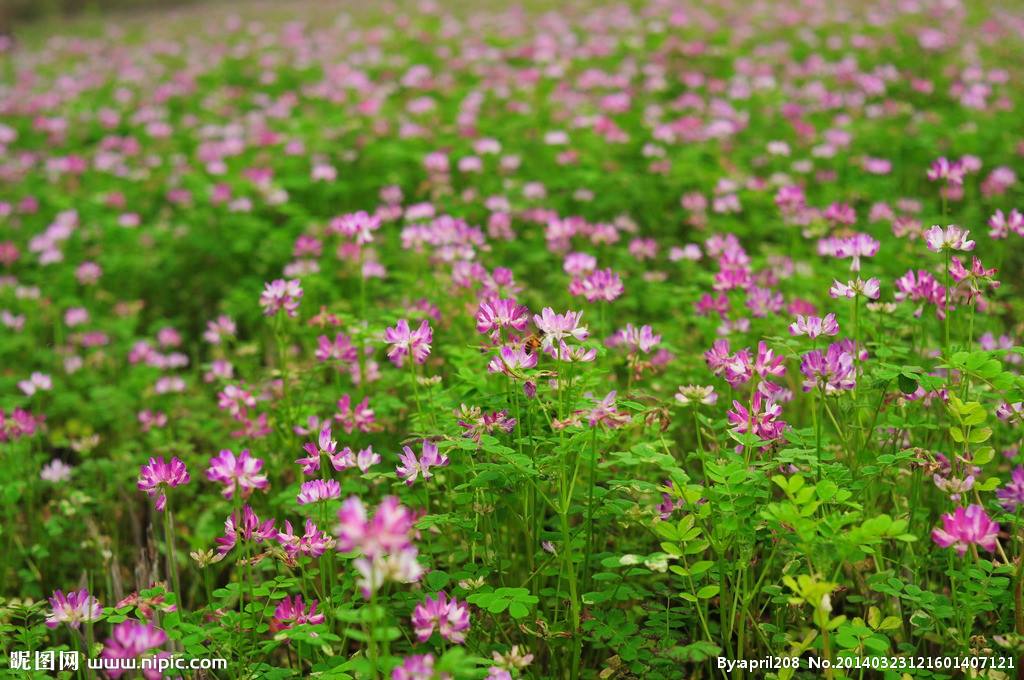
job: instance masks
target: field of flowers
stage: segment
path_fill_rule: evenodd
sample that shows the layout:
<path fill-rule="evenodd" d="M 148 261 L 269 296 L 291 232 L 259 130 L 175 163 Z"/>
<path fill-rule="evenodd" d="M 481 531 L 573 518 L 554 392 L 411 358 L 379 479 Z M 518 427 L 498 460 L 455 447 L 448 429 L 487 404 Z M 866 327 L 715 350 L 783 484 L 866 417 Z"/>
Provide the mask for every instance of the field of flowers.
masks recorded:
<path fill-rule="evenodd" d="M 418 4 L 240 4 L 108 19 L 0 42 L 0 672 L 17 677 L 532 679 L 879 677 L 1016 677 L 1024 649 L 1024 347 L 1024 183 L 1024 5 L 994 0 L 651 0 L 645 3 L 532 3 L 522 7 L 427 0 Z M 226 659 L 218 670 L 130 671 L 136 659 Z M 721 660 L 781 659 L 776 669 L 723 668 Z"/>

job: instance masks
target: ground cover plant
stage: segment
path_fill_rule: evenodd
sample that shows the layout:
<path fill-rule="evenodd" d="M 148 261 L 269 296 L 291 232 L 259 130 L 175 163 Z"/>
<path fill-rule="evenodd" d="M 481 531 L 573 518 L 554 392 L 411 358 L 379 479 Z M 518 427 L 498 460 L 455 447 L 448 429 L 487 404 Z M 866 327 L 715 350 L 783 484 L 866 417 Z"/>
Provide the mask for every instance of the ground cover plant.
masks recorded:
<path fill-rule="evenodd" d="M 657 2 L 496 6 L 438 2 L 368 7 L 328 4 L 240 5 L 121 17 L 3 40 L 0 116 L 0 613 L 1 667 L 16 677 L 426 678 L 937 677 L 1015 677 L 1024 643 L 1024 482 L 1021 325 L 1024 10 L 1016 3 L 923 0 Z M 132 670 L 136 659 L 225 658 L 225 669 Z M 723 668 L 718 659 L 800 659 L 799 667 Z M 60 666 L 72 651 L 82 655 L 78 669 Z M 35 653 L 60 654 L 51 670 Z"/>

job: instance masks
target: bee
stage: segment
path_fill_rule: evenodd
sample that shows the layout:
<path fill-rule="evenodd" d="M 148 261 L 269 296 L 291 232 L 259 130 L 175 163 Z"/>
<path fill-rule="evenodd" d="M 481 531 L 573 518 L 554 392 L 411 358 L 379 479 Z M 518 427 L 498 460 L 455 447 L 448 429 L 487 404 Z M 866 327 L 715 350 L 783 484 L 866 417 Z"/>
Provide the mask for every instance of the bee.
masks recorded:
<path fill-rule="evenodd" d="M 542 343 L 540 337 L 534 333 L 524 339 L 523 344 L 524 351 L 528 354 L 532 354 L 540 348 Z"/>

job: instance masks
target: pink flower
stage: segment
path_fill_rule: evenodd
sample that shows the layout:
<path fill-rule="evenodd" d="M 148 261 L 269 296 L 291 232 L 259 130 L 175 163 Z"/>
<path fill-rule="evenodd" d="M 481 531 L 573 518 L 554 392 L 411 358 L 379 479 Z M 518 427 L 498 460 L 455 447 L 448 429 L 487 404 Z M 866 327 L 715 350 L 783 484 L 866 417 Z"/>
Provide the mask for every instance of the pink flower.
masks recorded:
<path fill-rule="evenodd" d="M 332 432 L 329 424 L 324 424 L 319 433 L 317 443 L 308 442 L 302 446 L 307 456 L 294 461 L 301 466 L 305 475 L 313 475 L 320 471 L 321 456 L 327 456 L 335 470 L 340 471 L 353 466 L 352 453 L 351 449 L 347 447 L 338 452 L 337 447 L 337 442 L 331 438 Z"/>
<path fill-rule="evenodd" d="M 1005 239 L 1011 230 L 1017 235 L 1024 236 L 1024 214 L 1014 208 L 1007 217 L 1002 210 L 996 210 L 994 214 L 989 218 L 988 224 L 990 228 L 989 235 L 992 239 Z"/>
<path fill-rule="evenodd" d="M 934 181 L 945 180 L 948 184 L 957 185 L 962 185 L 966 169 L 959 161 L 950 161 L 943 156 L 933 161 L 926 174 L 929 181 Z"/>
<path fill-rule="evenodd" d="M 230 316 L 222 315 L 215 320 L 207 322 L 207 328 L 202 337 L 209 343 L 215 345 L 220 344 L 224 338 L 230 337 L 234 337 L 237 329 L 234 321 Z"/>
<path fill-rule="evenodd" d="M 712 405 L 717 402 L 718 396 L 716 392 L 712 386 L 685 385 L 679 387 L 675 396 L 676 401 L 684 406 L 688 406 L 694 403 L 699 403 L 707 405 Z"/>
<path fill-rule="evenodd" d="M 534 323 L 542 334 L 542 348 L 546 351 L 551 349 L 556 342 L 571 338 L 581 341 L 586 340 L 589 334 L 586 326 L 580 326 L 580 322 L 583 312 L 568 311 L 564 314 L 556 314 L 551 307 L 544 307 L 540 315 L 534 315 Z"/>
<path fill-rule="evenodd" d="M 425 319 L 415 331 L 411 331 L 407 320 L 401 318 L 396 325 L 385 330 L 384 340 L 391 345 L 387 352 L 387 356 L 395 366 L 402 367 L 404 363 L 404 357 L 410 353 L 416 363 L 424 364 L 431 351 L 431 343 L 433 339 L 433 331 Z"/>
<path fill-rule="evenodd" d="M 159 511 L 163 511 L 166 504 L 166 488 L 175 487 L 186 484 L 190 481 L 190 476 L 183 461 L 176 457 L 172 457 L 171 461 L 166 463 L 163 457 L 149 458 L 149 463 L 140 467 L 140 471 L 137 486 L 139 490 L 146 491 L 149 496 L 156 496 L 155 508 Z"/>
<path fill-rule="evenodd" d="M 854 357 L 839 343 L 832 343 L 825 352 L 817 350 L 806 353 L 803 357 L 801 363 L 801 370 L 806 378 L 802 389 L 806 392 L 819 388 L 827 394 L 834 394 L 841 391 L 854 389 L 856 385 L 856 375 L 854 371 Z"/>
<path fill-rule="evenodd" d="M 278 603 L 269 625 L 270 631 L 275 632 L 292 628 L 298 625 L 324 623 L 326 619 L 322 613 L 317 613 L 318 600 L 312 600 L 307 609 L 303 602 L 301 595 L 297 595 L 293 598 L 286 597 Z"/>
<path fill-rule="evenodd" d="M 392 680 L 450 680 L 451 676 L 447 673 L 439 673 L 435 671 L 435 659 L 431 653 L 421 655 L 412 655 L 403 659 L 401 664 L 392 670 Z"/>
<path fill-rule="evenodd" d="M 234 513 L 225 520 L 225 536 L 214 539 L 218 545 L 218 551 L 223 555 L 227 554 L 236 544 L 239 538 L 257 543 L 277 539 L 279 535 L 274 526 L 273 517 L 262 522 L 248 504 L 243 507 L 239 524 Z"/>
<path fill-rule="evenodd" d="M 334 416 L 334 420 L 340 423 L 347 434 L 351 434 L 353 431 L 368 432 L 372 431 L 375 423 L 375 412 L 369 405 L 369 397 L 366 397 L 352 408 L 350 395 L 345 394 L 337 402 L 338 411 Z"/>
<path fill-rule="evenodd" d="M 421 457 L 417 459 L 411 448 L 407 446 L 403 446 L 403 452 L 400 456 L 400 465 L 396 467 L 397 474 L 404 479 L 406 484 L 411 486 L 420 475 L 425 480 L 430 478 L 434 475 L 430 472 L 430 467 L 443 467 L 448 465 L 449 461 L 446 455 L 439 453 L 436 444 L 428 440 L 423 440 Z"/>
<path fill-rule="evenodd" d="M 727 417 L 737 433 L 743 434 L 751 432 L 762 440 L 772 441 L 780 438 L 787 425 L 784 421 L 778 419 L 782 413 L 782 408 L 773 399 L 766 397 L 760 392 L 755 392 L 752 401 L 752 408 L 749 412 L 744 405 L 737 401 L 733 400 L 733 410 L 727 411 Z"/>
<path fill-rule="evenodd" d="M 300 488 L 300 492 L 297 497 L 297 501 L 299 505 L 303 505 L 315 503 L 333 499 L 340 497 L 340 484 L 335 480 L 329 480 L 318 479 L 309 481 L 303 483 Z"/>
<path fill-rule="evenodd" d="M 305 520 L 305 533 L 301 536 L 295 535 L 289 521 L 284 521 L 284 530 L 277 534 L 276 539 L 288 555 L 294 558 L 299 554 L 311 557 L 318 557 L 334 546 L 335 542 L 327 533 L 320 530 L 310 518 Z"/>
<path fill-rule="evenodd" d="M 955 225 L 948 225 L 945 229 L 935 224 L 925 232 L 925 240 L 929 249 L 937 253 L 949 250 L 964 251 L 972 251 L 975 247 L 975 241 L 966 239 L 970 232 Z"/>
<path fill-rule="evenodd" d="M 34 395 L 38 391 L 48 391 L 52 389 L 52 380 L 49 375 L 39 372 L 33 372 L 29 379 L 23 380 L 18 382 L 18 387 L 25 395 L 30 396 Z"/>
<path fill-rule="evenodd" d="M 938 545 L 945 548 L 952 546 L 961 557 L 965 554 L 969 546 L 975 544 L 990 552 L 995 551 L 1000 526 L 992 520 L 981 505 L 972 504 L 966 508 L 957 507 L 953 513 L 947 513 L 942 516 L 943 527 L 932 530 L 932 539 Z"/>
<path fill-rule="evenodd" d="M 69 591 L 66 596 L 61 590 L 56 590 L 49 599 L 51 611 L 46 620 L 46 626 L 53 629 L 64 623 L 75 629 L 79 628 L 82 622 L 98 620 L 102 615 L 102 608 L 98 600 L 94 597 L 90 596 L 88 590 L 82 589 L 78 591 Z"/>
<path fill-rule="evenodd" d="M 650 325 L 645 325 L 639 328 L 627 323 L 625 327 L 617 332 L 606 341 L 606 345 L 613 348 L 624 344 L 632 352 L 642 352 L 648 355 L 661 341 L 661 336 L 654 333 Z"/>
<path fill-rule="evenodd" d="M 794 336 L 801 336 L 805 335 L 812 340 L 823 335 L 834 336 L 838 334 L 839 330 L 839 326 L 834 313 L 829 313 L 823 318 L 812 316 L 797 315 L 797 320 L 789 326 L 789 332 Z"/>
<path fill-rule="evenodd" d="M 603 301 L 612 302 L 624 293 L 624 287 L 618 274 L 611 269 L 603 269 L 595 271 L 583 279 L 575 280 L 570 288 L 570 292 L 575 295 L 583 295 L 588 302 Z"/>
<path fill-rule="evenodd" d="M 372 466 L 381 462 L 381 456 L 373 451 L 372 446 L 368 446 L 367 448 L 359 450 L 356 456 L 356 464 L 362 473 L 366 473 Z"/>
<path fill-rule="evenodd" d="M 358 349 L 353 345 L 350 337 L 342 333 L 337 333 L 332 341 L 325 335 L 319 336 L 317 340 L 318 346 L 315 355 L 316 359 L 321 362 L 334 361 L 351 364 L 358 361 Z"/>
<path fill-rule="evenodd" d="M 231 499 L 236 490 L 241 490 L 243 497 L 248 497 L 254 489 L 265 490 L 268 485 L 267 476 L 259 473 L 263 466 L 263 461 L 251 456 L 248 450 L 242 450 L 236 459 L 232 451 L 226 449 L 220 451 L 219 455 L 210 459 L 210 465 L 206 472 L 208 480 L 223 483 L 225 487 L 222 493 L 225 498 Z"/>
<path fill-rule="evenodd" d="M 351 496 L 342 505 L 337 514 L 338 522 L 335 531 L 337 538 L 337 549 L 341 552 L 359 552 L 370 559 L 387 554 L 396 553 L 411 546 L 414 517 L 409 509 L 401 505 L 396 497 L 391 496 L 383 498 L 372 519 L 368 519 L 365 507 L 359 497 Z"/>
<path fill-rule="evenodd" d="M 860 296 L 873 300 L 878 299 L 880 292 L 880 284 L 877 278 L 871 278 L 865 281 L 858 277 L 855 281 L 848 281 L 845 285 L 836 279 L 829 291 L 831 297 L 836 298 L 844 297 L 851 299 Z"/>
<path fill-rule="evenodd" d="M 134 659 L 164 644 L 167 640 L 166 634 L 151 623 L 143 623 L 133 619 L 128 619 L 118 624 L 112 629 L 111 636 L 104 644 L 100 657 L 114 662 L 109 666 L 105 666 L 107 675 L 113 678 L 118 678 L 128 671 L 123 666 L 128 659 Z M 162 677 L 162 673 L 156 669 L 143 670 L 143 675 L 149 680 L 157 680 Z M 116 660 L 122 660 L 119 664 Z"/>
<path fill-rule="evenodd" d="M 274 316 L 283 308 L 289 317 L 296 317 L 299 302 L 303 295 L 303 291 L 299 280 L 295 279 L 290 280 L 278 279 L 265 284 L 265 289 L 261 295 L 259 301 L 264 310 L 264 315 Z"/>
<path fill-rule="evenodd" d="M 500 348 L 498 354 L 491 359 L 488 365 L 488 371 L 492 373 L 501 373 L 513 377 L 521 377 L 523 370 L 537 367 L 538 355 L 527 351 L 523 348 L 505 345 Z"/>
<path fill-rule="evenodd" d="M 431 636 L 436 628 L 443 639 L 456 644 L 464 643 L 466 632 L 470 626 L 470 618 L 467 605 L 453 597 L 449 600 L 445 591 L 440 591 L 434 599 L 427 595 L 424 601 L 416 606 L 412 615 L 412 623 L 419 643 L 426 642 Z"/>
<path fill-rule="evenodd" d="M 616 397 L 616 391 L 611 391 L 591 409 L 585 413 L 589 425 L 592 427 L 602 426 L 611 429 L 616 429 L 628 424 L 632 418 L 627 414 L 619 412 L 615 403 Z"/>
<path fill-rule="evenodd" d="M 501 328 L 512 328 L 521 332 L 525 330 L 529 321 L 529 311 L 524 305 L 520 305 L 510 299 L 495 299 L 482 301 L 476 315 L 476 328 L 479 333 L 489 333 L 496 341 L 500 336 Z"/>

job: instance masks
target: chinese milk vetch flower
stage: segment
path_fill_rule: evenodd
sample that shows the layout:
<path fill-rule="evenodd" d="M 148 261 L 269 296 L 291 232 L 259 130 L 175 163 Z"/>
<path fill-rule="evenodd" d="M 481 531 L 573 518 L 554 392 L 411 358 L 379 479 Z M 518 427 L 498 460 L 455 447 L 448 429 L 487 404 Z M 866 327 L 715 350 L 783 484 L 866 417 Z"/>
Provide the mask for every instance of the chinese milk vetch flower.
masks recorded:
<path fill-rule="evenodd" d="M 416 606 L 412 615 L 412 623 L 419 643 L 426 642 L 431 636 L 436 628 L 442 637 L 449 642 L 460 644 L 464 642 L 466 633 L 470 626 L 470 618 L 468 606 L 454 597 L 450 599 L 445 591 L 439 591 L 434 599 L 427 595 L 424 601 Z"/>
<path fill-rule="evenodd" d="M 941 157 L 932 162 L 926 173 L 927 178 L 933 182 L 943 180 L 952 185 L 962 185 L 967 169 L 963 163 L 959 161 L 949 161 L 946 157 Z"/>
<path fill-rule="evenodd" d="M 491 358 L 488 364 L 488 372 L 493 373 L 502 373 L 512 377 L 521 376 L 524 369 L 536 368 L 538 361 L 537 354 L 529 351 L 523 347 L 505 345 L 499 348 L 498 354 Z"/>
<path fill-rule="evenodd" d="M 616 403 L 616 391 L 612 390 L 604 398 L 600 400 L 589 410 L 584 412 L 588 423 L 592 427 L 601 426 L 610 429 L 616 429 L 628 424 L 631 420 L 631 416 L 625 413 L 619 412 Z"/>
<path fill-rule="evenodd" d="M 806 336 L 812 340 L 824 335 L 833 336 L 837 335 L 839 331 L 839 326 L 834 313 L 829 313 L 824 317 L 797 315 L 796 321 L 789 325 L 789 333 L 794 336 Z"/>
<path fill-rule="evenodd" d="M 332 432 L 329 424 L 324 424 L 320 430 L 317 442 L 307 442 L 302 446 L 307 455 L 294 461 L 301 466 L 304 474 L 313 475 L 319 472 L 321 465 L 321 456 L 326 456 L 330 461 L 333 468 L 339 472 L 354 466 L 353 454 L 350 448 L 346 447 L 338 452 L 336 441 L 332 439 Z"/>
<path fill-rule="evenodd" d="M 924 235 L 927 246 L 932 251 L 937 253 L 947 251 L 972 251 L 975 247 L 975 241 L 968 239 L 969 231 L 962 229 L 956 225 L 949 225 L 944 229 L 936 224 L 926 231 Z"/>
<path fill-rule="evenodd" d="M 239 539 L 260 543 L 278 538 L 278 533 L 274 526 L 275 522 L 272 517 L 262 522 L 247 503 L 242 509 L 240 522 L 236 521 L 236 513 L 232 513 L 225 521 L 225 535 L 214 539 L 218 545 L 218 550 L 223 556 L 232 550 Z"/>
<path fill-rule="evenodd" d="M 396 680 L 451 680 L 451 674 L 435 671 L 435 657 L 430 653 L 421 655 L 411 655 L 402 659 L 401 663 L 393 669 L 391 679 Z"/>
<path fill-rule="evenodd" d="M 625 327 L 611 336 L 605 343 L 610 347 L 626 346 L 630 352 L 642 352 L 648 355 L 661 341 L 661 335 L 655 334 L 650 325 L 644 325 L 638 328 L 627 322 Z"/>
<path fill-rule="evenodd" d="M 692 404 L 698 404 L 712 405 L 717 402 L 718 396 L 713 386 L 689 385 L 679 387 L 675 396 L 676 401 L 684 406 L 688 406 Z"/>
<path fill-rule="evenodd" d="M 365 506 L 358 497 L 352 496 L 344 502 L 337 515 L 339 521 L 335 529 L 337 538 L 336 547 L 340 552 L 357 552 L 363 555 L 352 563 L 361 576 L 356 582 L 366 600 L 385 582 L 412 583 L 418 581 L 424 572 L 417 559 L 418 550 L 412 545 L 414 514 L 394 497 L 386 497 L 379 505 L 372 519 L 367 518 Z"/>
<path fill-rule="evenodd" d="M 399 502 L 395 496 L 385 497 L 378 506 L 372 518 L 367 517 L 366 508 L 357 496 L 350 496 L 342 505 L 337 514 L 338 522 L 335 531 L 337 539 L 337 549 L 341 552 L 359 552 L 371 558 L 385 554 L 398 552 L 411 546 L 414 518 L 413 513 Z"/>
<path fill-rule="evenodd" d="M 570 292 L 576 295 L 583 295 L 588 302 L 604 301 L 612 302 L 623 294 L 624 287 L 618 274 L 609 268 L 595 271 L 584 278 L 574 281 L 570 288 Z"/>
<path fill-rule="evenodd" d="M 407 485 L 411 486 L 420 475 L 425 480 L 433 476 L 429 469 L 433 467 L 443 467 L 448 465 L 449 459 L 438 451 L 436 444 L 428 440 L 422 440 L 422 454 L 418 459 L 412 449 L 408 446 L 403 446 L 403 452 L 400 456 L 400 464 L 396 468 L 397 474 L 403 479 Z"/>
<path fill-rule="evenodd" d="M 423 320 L 420 325 L 415 331 L 411 330 L 407 319 L 400 319 L 394 327 L 390 327 L 385 330 L 384 339 L 390 346 L 386 354 L 395 366 L 403 367 L 405 355 L 411 355 L 414 361 L 419 364 L 423 364 L 431 352 L 431 344 L 433 340 L 433 332 L 427 320 Z"/>
<path fill-rule="evenodd" d="M 858 296 L 862 296 L 872 300 L 878 299 L 880 294 L 880 284 L 879 280 L 875 278 L 871 278 L 865 281 L 858 277 L 856 280 L 848 281 L 845 285 L 836 279 L 828 292 L 832 298 L 838 298 L 843 297 L 852 299 Z"/>
<path fill-rule="evenodd" d="M 301 594 L 294 597 L 286 597 L 279 602 L 270 621 L 269 628 L 271 632 L 276 632 L 304 624 L 318 624 L 326 622 L 325 615 L 317 612 L 318 600 L 312 600 L 307 608 L 304 604 Z"/>
<path fill-rule="evenodd" d="M 36 392 L 49 391 L 52 389 L 52 380 L 50 375 L 39 372 L 33 372 L 28 379 L 22 380 L 18 382 L 18 386 L 22 393 L 28 396 L 33 396 Z"/>
<path fill-rule="evenodd" d="M 302 483 L 297 498 L 297 504 L 302 505 L 315 503 L 333 499 L 340 497 L 340 485 L 338 481 L 334 480 L 329 480 L 317 479 Z"/>
<path fill-rule="evenodd" d="M 78 629 L 83 622 L 98 620 L 102 614 L 102 608 L 98 600 L 89 594 L 87 588 L 76 591 L 69 591 L 66 595 L 60 590 L 55 590 L 49 600 L 52 609 L 46 619 L 46 626 L 52 629 L 58 627 L 61 623 L 65 623 L 71 627 Z"/>
<path fill-rule="evenodd" d="M 43 480 L 55 484 L 62 483 L 68 481 L 72 477 L 73 468 L 65 463 L 64 461 L 58 458 L 54 458 L 41 469 L 39 477 Z"/>
<path fill-rule="evenodd" d="M 228 499 L 232 499 L 235 492 L 240 490 L 243 497 L 248 497 L 254 489 L 265 490 L 268 485 L 266 474 L 261 474 L 263 460 L 252 457 L 247 449 L 242 450 L 237 458 L 231 450 L 226 449 L 221 451 L 218 455 L 210 459 L 209 466 L 206 473 L 208 480 L 218 482 L 224 485 L 223 496 Z"/>
<path fill-rule="evenodd" d="M 144 491 L 149 495 L 156 497 L 155 506 L 157 510 L 163 511 L 166 505 L 166 489 L 186 484 L 191 480 L 184 462 L 173 456 L 169 462 L 165 462 L 163 457 L 150 458 L 148 464 L 140 466 L 139 477 L 137 485 L 138 489 Z"/>
<path fill-rule="evenodd" d="M 1007 217 L 1002 210 L 996 210 L 993 215 L 989 218 L 988 225 L 990 227 L 989 236 L 994 239 L 1005 239 L 1011 231 L 1020 236 L 1024 236 L 1024 215 L 1018 209 L 1012 209 Z"/>
<path fill-rule="evenodd" d="M 779 419 L 782 413 L 782 407 L 771 398 L 764 395 L 758 390 L 753 396 L 750 410 L 738 401 L 733 400 L 733 409 L 727 412 L 727 417 L 736 432 L 740 434 L 751 432 L 762 440 L 773 441 L 781 438 L 788 424 Z"/>
<path fill-rule="evenodd" d="M 933 529 L 932 538 L 935 543 L 942 547 L 954 547 L 959 556 L 963 556 L 971 545 L 977 545 L 990 552 L 995 551 L 1000 526 L 992 520 L 981 505 L 971 504 L 967 508 L 957 507 L 953 513 L 947 513 L 942 516 L 942 527 Z"/>
<path fill-rule="evenodd" d="M 283 309 L 289 317 L 296 317 L 299 304 L 304 292 L 298 279 L 277 279 L 265 284 L 265 290 L 261 293 L 259 303 L 267 316 L 273 316 Z"/>
<path fill-rule="evenodd" d="M 494 341 L 500 338 L 501 329 L 511 328 L 520 332 L 524 332 L 529 321 L 529 311 L 526 306 L 518 304 L 514 299 L 492 299 L 481 302 L 475 317 L 477 331 L 482 334 L 489 334 Z"/>
<path fill-rule="evenodd" d="M 276 538 L 278 542 L 289 556 L 293 558 L 299 555 L 303 555 L 315 558 L 320 556 L 335 545 L 335 540 L 317 527 L 313 520 L 307 518 L 305 522 L 305 530 L 301 536 L 294 534 L 291 523 L 285 520 L 283 531 L 278 532 Z"/>
<path fill-rule="evenodd" d="M 579 325 L 583 312 L 568 311 L 564 314 L 556 314 L 551 307 L 544 307 L 540 315 L 534 315 L 534 322 L 542 336 L 542 349 L 548 351 L 552 349 L 556 343 L 571 338 L 581 342 L 587 339 L 589 335 L 587 327 Z"/>
<path fill-rule="evenodd" d="M 1007 512 L 1014 512 L 1019 506 L 1024 505 L 1024 466 L 1019 465 L 1012 471 L 1010 481 L 1004 486 L 996 490 L 996 494 L 999 499 L 1002 506 Z"/>
<path fill-rule="evenodd" d="M 132 619 L 128 619 L 114 626 L 110 637 L 104 643 L 101 658 L 114 662 L 109 666 L 104 666 L 106 674 L 115 679 L 129 671 L 126 660 L 135 659 L 164 644 L 167 640 L 166 634 L 151 623 L 145 623 Z M 163 674 L 157 669 L 143 670 L 143 675 L 149 680 L 159 680 Z"/>
<path fill-rule="evenodd" d="M 803 355 L 800 368 L 805 377 L 802 389 L 806 392 L 819 388 L 827 394 L 835 394 L 841 391 L 854 389 L 856 385 L 856 376 L 854 368 L 854 357 L 841 343 L 834 343 L 829 345 L 826 351 L 814 350 Z"/>

